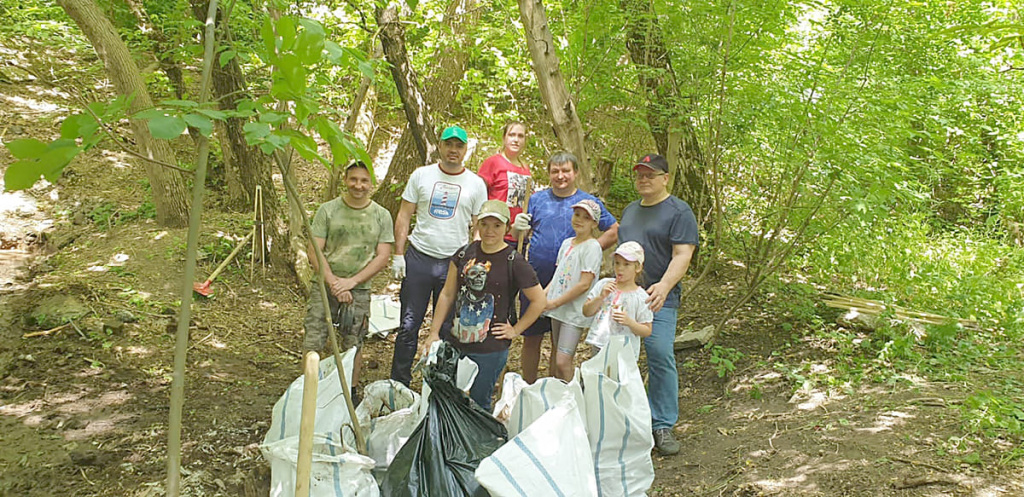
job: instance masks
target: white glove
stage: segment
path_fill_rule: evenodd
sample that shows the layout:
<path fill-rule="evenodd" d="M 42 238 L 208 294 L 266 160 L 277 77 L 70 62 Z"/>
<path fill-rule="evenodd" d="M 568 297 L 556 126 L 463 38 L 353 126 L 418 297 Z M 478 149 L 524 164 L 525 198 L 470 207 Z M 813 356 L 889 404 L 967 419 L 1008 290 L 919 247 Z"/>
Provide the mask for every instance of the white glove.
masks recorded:
<path fill-rule="evenodd" d="M 513 223 L 512 228 L 517 231 L 524 232 L 530 230 L 531 227 L 530 224 L 533 218 L 528 214 L 524 212 L 519 214 L 518 214 Z"/>
<path fill-rule="evenodd" d="M 392 262 L 392 270 L 394 278 L 400 280 L 405 278 L 406 274 L 406 263 L 404 255 L 393 255 Z"/>

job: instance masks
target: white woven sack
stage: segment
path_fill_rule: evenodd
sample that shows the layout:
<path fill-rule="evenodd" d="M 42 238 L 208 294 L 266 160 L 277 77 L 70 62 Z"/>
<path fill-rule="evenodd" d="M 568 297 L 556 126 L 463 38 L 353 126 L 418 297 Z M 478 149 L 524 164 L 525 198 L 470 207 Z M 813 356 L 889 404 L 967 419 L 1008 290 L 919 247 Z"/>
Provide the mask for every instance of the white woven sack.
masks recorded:
<path fill-rule="evenodd" d="M 336 434 L 314 434 L 314 440 L 309 497 L 379 497 L 380 493 L 376 482 L 370 472 L 374 465 L 373 459 L 346 451 L 344 446 L 338 442 Z M 297 435 L 261 446 L 264 457 L 271 463 L 271 482 L 270 497 L 291 497 L 295 496 L 296 470 L 299 443 Z"/>
<path fill-rule="evenodd" d="M 592 497 L 597 494 L 592 457 L 579 407 L 573 395 L 567 395 L 539 417 L 517 436 L 482 461 L 475 474 L 478 481 L 493 497 Z"/>
<path fill-rule="evenodd" d="M 368 385 L 364 390 L 364 396 L 356 411 L 366 441 L 367 455 L 375 460 L 377 468 L 386 468 L 399 450 L 405 443 L 420 420 L 412 408 L 419 401 L 420 395 L 399 382 L 392 380 L 379 380 Z"/>
<path fill-rule="evenodd" d="M 631 347 L 627 344 L 628 335 L 611 336 L 608 343 L 594 358 L 584 362 L 580 368 L 584 391 L 587 431 L 594 459 L 594 472 L 598 482 L 598 497 L 629 497 L 645 495 L 653 482 L 654 474 L 651 452 L 653 445 L 650 410 L 642 378 Z"/>
<path fill-rule="evenodd" d="M 320 361 L 318 374 L 317 403 L 314 434 L 344 433 L 344 443 L 354 452 L 354 434 L 349 426 L 351 423 L 343 392 L 337 374 L 334 357 L 331 356 Z M 272 421 L 263 443 L 270 444 L 287 438 L 298 437 L 301 416 L 304 378 L 300 375 L 290 385 L 274 406 L 272 413 Z M 352 366 L 356 348 L 352 348 L 341 355 L 347 381 L 351 384 Z"/>

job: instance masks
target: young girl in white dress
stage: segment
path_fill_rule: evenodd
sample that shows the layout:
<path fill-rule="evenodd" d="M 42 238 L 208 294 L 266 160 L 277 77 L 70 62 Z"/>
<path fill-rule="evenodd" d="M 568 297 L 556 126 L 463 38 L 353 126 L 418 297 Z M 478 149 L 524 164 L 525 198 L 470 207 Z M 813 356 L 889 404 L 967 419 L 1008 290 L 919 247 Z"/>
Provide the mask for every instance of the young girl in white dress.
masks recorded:
<path fill-rule="evenodd" d="M 587 294 L 600 271 L 603 256 L 601 247 L 594 235 L 601 213 L 600 206 L 592 200 L 585 199 L 573 205 L 572 226 L 577 236 L 563 241 L 557 256 L 556 268 L 552 280 L 546 289 L 547 307 L 543 315 L 551 318 L 552 345 L 554 350 L 551 361 L 551 375 L 566 381 L 571 381 L 574 368 L 574 355 L 582 332 L 590 326 L 591 319 L 583 314 L 583 306 Z"/>
<path fill-rule="evenodd" d="M 608 343 L 609 337 L 613 335 L 630 335 L 629 343 L 638 359 L 640 350 L 640 339 L 652 335 L 653 314 L 646 302 L 648 294 L 637 282 L 643 271 L 644 253 L 642 246 L 636 242 L 622 243 L 615 251 L 614 260 L 615 277 L 602 279 L 591 290 L 583 307 L 583 315 L 588 316 L 596 316 L 591 325 L 586 341 L 592 348 L 594 354 Z"/>

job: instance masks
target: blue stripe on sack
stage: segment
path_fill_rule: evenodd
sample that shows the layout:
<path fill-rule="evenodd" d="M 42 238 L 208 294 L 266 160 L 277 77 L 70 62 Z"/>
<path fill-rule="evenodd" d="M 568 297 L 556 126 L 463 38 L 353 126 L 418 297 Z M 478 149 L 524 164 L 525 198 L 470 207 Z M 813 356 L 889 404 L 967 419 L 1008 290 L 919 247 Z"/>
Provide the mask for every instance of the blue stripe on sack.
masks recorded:
<path fill-rule="evenodd" d="M 527 497 L 527 495 L 524 491 L 515 480 L 512 476 L 508 470 L 501 462 L 498 457 L 492 457 L 490 458 L 512 487 L 518 492 L 520 496 Z"/>
<path fill-rule="evenodd" d="M 333 466 L 333 473 L 334 493 L 336 497 L 343 497 L 344 493 L 341 487 L 341 481 L 340 468 L 342 463 L 338 461 L 334 461 Z M 333 439 L 334 432 L 329 432 L 327 438 L 327 444 L 331 457 L 336 455 Z M 312 482 L 310 482 L 310 488 L 312 488 Z"/>
<path fill-rule="evenodd" d="M 537 468 L 545 478 L 558 497 L 564 497 L 564 493 L 559 488 L 548 471 L 540 462 L 524 443 L 517 437 L 513 440 L 519 448 L 525 453 L 530 460 Z"/>
<path fill-rule="evenodd" d="M 516 404 L 514 407 L 519 407 L 518 416 L 518 432 L 516 433 L 521 433 L 523 430 L 523 412 L 522 407 L 519 403 L 522 396 L 522 392 L 520 392 L 520 398 L 516 399 Z"/>
<path fill-rule="evenodd" d="M 600 474 L 600 462 L 601 447 L 603 442 L 605 429 L 605 413 L 604 398 L 603 383 L 606 376 L 602 373 L 598 373 L 598 387 L 600 423 L 599 436 L 595 449 L 594 465 L 595 473 L 595 478 L 598 483 L 597 488 L 599 497 L 602 495 L 602 488 L 600 484 L 601 479 Z"/>
<path fill-rule="evenodd" d="M 286 391 L 283 401 L 281 404 L 281 410 L 279 414 L 281 421 L 280 430 L 278 440 L 283 440 L 285 436 L 285 428 L 287 425 L 287 411 L 286 407 L 292 390 L 293 389 L 289 388 Z"/>
<path fill-rule="evenodd" d="M 545 380 L 542 384 L 541 389 L 541 397 L 544 402 L 544 406 L 545 412 L 550 409 L 550 405 L 548 399 L 546 395 L 546 388 L 549 382 Z"/>
<path fill-rule="evenodd" d="M 620 468 L 621 480 L 623 493 L 624 497 L 629 495 L 626 475 L 626 464 L 624 460 L 624 453 L 627 445 L 631 430 L 629 416 L 623 416 L 625 428 L 620 449 L 618 456 L 618 461 Z M 614 395 L 614 399 L 617 401 L 622 388 L 621 383 L 620 383 Z"/>
<path fill-rule="evenodd" d="M 395 391 L 396 387 L 392 382 L 389 389 L 389 398 L 388 396 L 390 412 L 395 412 Z"/>

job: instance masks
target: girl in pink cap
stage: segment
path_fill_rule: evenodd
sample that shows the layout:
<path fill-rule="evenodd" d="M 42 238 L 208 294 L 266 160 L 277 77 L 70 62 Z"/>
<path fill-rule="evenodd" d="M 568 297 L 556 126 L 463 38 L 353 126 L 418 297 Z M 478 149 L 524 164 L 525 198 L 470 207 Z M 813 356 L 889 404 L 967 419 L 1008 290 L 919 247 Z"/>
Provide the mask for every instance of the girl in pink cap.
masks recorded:
<path fill-rule="evenodd" d="M 600 271 L 603 256 L 600 244 L 594 236 L 601 214 L 600 206 L 594 200 L 584 199 L 573 205 L 571 224 L 577 236 L 563 240 L 557 256 L 556 268 L 552 279 L 546 289 L 547 307 L 542 315 L 551 318 L 552 345 L 554 349 L 551 367 L 553 376 L 569 382 L 572 378 L 574 367 L 574 355 L 583 331 L 590 327 L 591 318 L 583 314 L 583 306 L 587 295 Z"/>
<path fill-rule="evenodd" d="M 630 335 L 629 343 L 638 359 L 640 350 L 640 338 L 650 336 L 652 332 L 653 314 L 646 302 L 648 295 L 644 289 L 638 285 L 638 279 L 643 275 L 644 252 L 643 247 L 635 242 L 627 242 L 620 245 L 614 253 L 614 263 L 615 277 L 602 279 L 595 284 L 583 306 L 583 315 L 588 316 L 598 315 L 594 319 L 585 342 L 591 345 L 594 354 L 607 344 L 611 335 Z"/>

